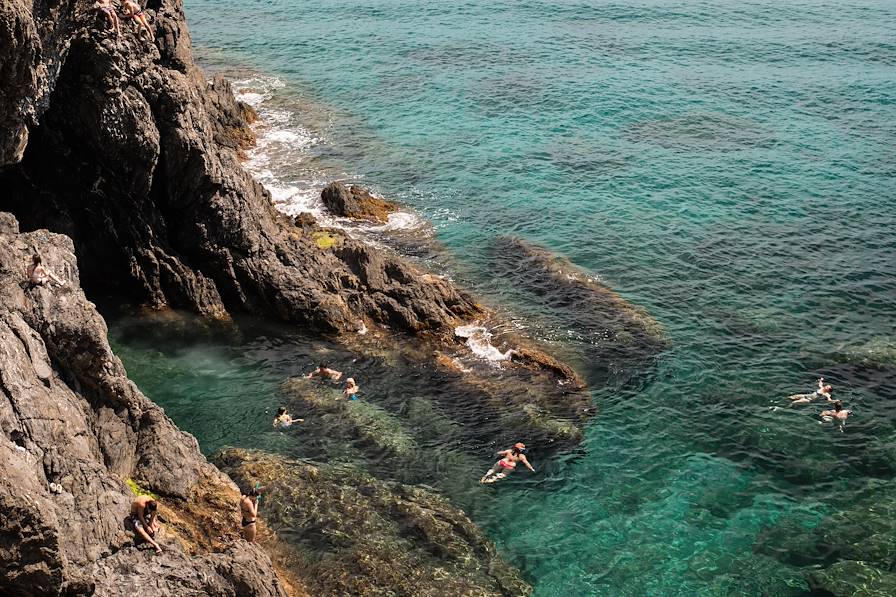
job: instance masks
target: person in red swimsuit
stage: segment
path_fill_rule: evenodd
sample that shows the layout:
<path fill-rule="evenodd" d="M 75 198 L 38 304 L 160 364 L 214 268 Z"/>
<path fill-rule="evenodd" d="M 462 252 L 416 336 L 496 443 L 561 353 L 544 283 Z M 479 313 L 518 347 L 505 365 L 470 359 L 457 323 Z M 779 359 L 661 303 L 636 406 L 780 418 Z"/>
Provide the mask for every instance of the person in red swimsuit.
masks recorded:
<path fill-rule="evenodd" d="M 504 478 L 516 468 L 518 462 L 522 462 L 533 474 L 535 471 L 526 458 L 527 449 L 524 443 L 516 443 L 512 448 L 500 451 L 497 454 L 502 457 L 480 480 L 480 483 L 493 483 Z"/>

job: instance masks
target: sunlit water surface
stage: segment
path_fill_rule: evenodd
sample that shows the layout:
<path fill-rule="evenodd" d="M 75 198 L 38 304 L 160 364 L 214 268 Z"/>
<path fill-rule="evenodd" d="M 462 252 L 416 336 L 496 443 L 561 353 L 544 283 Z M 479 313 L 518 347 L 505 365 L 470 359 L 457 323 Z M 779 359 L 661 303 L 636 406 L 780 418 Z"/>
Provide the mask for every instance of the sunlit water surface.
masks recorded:
<path fill-rule="evenodd" d="M 573 315 L 556 312 L 542 295 L 495 275 L 499 235 L 516 235 L 555 250 L 648 310 L 667 329 L 671 344 L 644 386 L 594 386 L 599 411 L 578 453 L 536 463 L 538 470 L 485 489 L 464 481 L 492 463 L 492 455 L 458 447 L 459 469 L 437 466 L 429 482 L 468 509 L 542 596 L 800 594 L 808 590 L 798 566 L 818 565 L 765 538 L 783 519 L 809 529 L 896 471 L 894 440 L 896 373 L 896 204 L 896 44 L 893 37 L 896 5 L 885 2 L 542 2 L 324 1 L 219 2 L 187 0 L 187 12 L 198 51 L 206 66 L 226 70 L 265 118 L 259 146 L 247 164 L 286 212 L 320 211 L 315 194 L 331 178 L 350 178 L 402 202 L 433 223 L 449 255 L 434 263 L 574 361 L 592 381 L 600 382 L 600 364 L 584 359 L 590 341 Z M 404 373 L 356 359 L 298 331 L 253 322 L 240 334 L 207 333 L 125 319 L 110 324 L 115 345 L 135 382 L 210 452 L 228 444 L 323 458 L 360 459 L 356 447 L 303 446 L 303 434 L 280 434 L 269 427 L 280 382 L 324 356 L 362 379 L 365 400 L 399 411 Z M 843 430 L 819 423 L 820 406 L 780 410 L 787 394 L 808 391 L 822 374 L 854 413 Z"/>

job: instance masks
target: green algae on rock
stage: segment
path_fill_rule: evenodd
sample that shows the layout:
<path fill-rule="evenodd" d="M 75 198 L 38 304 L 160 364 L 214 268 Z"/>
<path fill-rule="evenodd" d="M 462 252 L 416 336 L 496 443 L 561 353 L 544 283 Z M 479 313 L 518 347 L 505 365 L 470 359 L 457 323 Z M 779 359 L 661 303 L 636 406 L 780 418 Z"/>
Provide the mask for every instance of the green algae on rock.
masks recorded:
<path fill-rule="evenodd" d="M 395 483 L 382 482 L 350 468 L 312 464 L 257 452 L 231 449 L 219 453 L 213 460 L 239 482 L 247 486 L 260 482 L 266 492 L 260 515 L 292 551 L 288 565 L 307 579 L 311 593 L 323 595 L 394 595 L 403 597 L 461 595 L 516 597 L 529 595 L 532 589 L 519 577 L 519 572 L 499 557 L 494 546 L 464 513 L 451 505 L 445 498 L 429 490 Z"/>

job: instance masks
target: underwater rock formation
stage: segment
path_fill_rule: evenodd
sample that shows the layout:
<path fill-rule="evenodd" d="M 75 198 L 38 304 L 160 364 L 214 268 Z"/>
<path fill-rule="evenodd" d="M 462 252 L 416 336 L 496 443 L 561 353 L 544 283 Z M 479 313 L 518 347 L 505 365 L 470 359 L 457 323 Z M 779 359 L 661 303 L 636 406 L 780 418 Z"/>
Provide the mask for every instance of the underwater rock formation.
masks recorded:
<path fill-rule="evenodd" d="M 12 215 L 0 212 L 0 502 L 0 584 L 5 595 L 49 595 L 72 594 L 120 595 L 136 587 L 156 595 L 285 595 L 266 553 L 243 545 L 235 548 L 239 494 L 233 482 L 204 459 L 194 438 L 180 430 L 134 386 L 106 340 L 106 325 L 79 287 L 79 272 L 70 238 L 42 230 L 21 234 Z M 157 494 L 161 499 L 166 534 L 161 540 L 163 555 L 134 547 L 123 526 L 134 495 L 126 482 Z M 44 265 L 65 281 L 65 287 L 31 287 L 26 281 L 26 268 L 34 252 L 42 255 Z"/>
<path fill-rule="evenodd" d="M 215 462 L 237 480 L 248 483 L 258 481 L 264 486 L 264 498 L 259 514 L 289 548 L 283 554 L 284 564 L 299 571 L 309 584 L 309 591 L 316 595 L 392 595 L 405 597 L 461 595 L 521 597 L 532 592 L 515 569 L 499 558 L 494 547 L 462 511 L 455 508 L 444 498 L 426 489 L 379 481 L 349 468 L 320 465 L 254 452 L 232 449 L 216 455 Z"/>

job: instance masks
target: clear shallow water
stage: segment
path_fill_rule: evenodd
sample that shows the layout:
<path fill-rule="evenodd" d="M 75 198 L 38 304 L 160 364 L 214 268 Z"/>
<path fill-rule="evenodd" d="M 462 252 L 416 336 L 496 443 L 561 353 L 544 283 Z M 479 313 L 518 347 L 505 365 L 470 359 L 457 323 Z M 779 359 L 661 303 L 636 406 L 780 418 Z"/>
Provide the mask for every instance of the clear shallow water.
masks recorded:
<path fill-rule="evenodd" d="M 894 477 L 896 231 L 896 45 L 892 33 L 896 7 L 886 2 L 771 3 L 557 2 L 216 2 L 188 0 L 186 12 L 204 61 L 244 79 L 243 93 L 263 91 L 262 112 L 281 141 L 264 147 L 254 167 L 285 209 L 314 207 L 314 191 L 329 179 L 348 176 L 405 203 L 434 223 L 438 239 L 452 252 L 452 274 L 568 355 L 587 354 L 589 338 L 579 335 L 575 319 L 554 311 L 539 296 L 496 275 L 496 236 L 515 234 L 562 254 L 648 310 L 666 327 L 672 343 L 651 383 L 636 390 L 594 388 L 602 412 L 589 429 L 581 453 L 538 464 L 537 477 L 522 475 L 495 489 L 495 508 L 479 508 L 478 489 L 445 480 L 447 493 L 467 507 L 534 584 L 537 595 L 798 593 L 806 589 L 791 555 L 757 548 L 767 530 L 786 517 L 808 527 L 855 500 L 869 483 Z M 222 349 L 216 340 L 194 349 L 157 341 L 157 354 L 146 354 L 137 337 L 118 346 L 135 381 L 210 451 L 226 443 L 295 451 L 292 440 L 258 438 L 247 428 L 270 425 L 254 404 L 277 402 L 271 395 L 289 363 L 301 342 L 264 339 L 249 349 Z M 821 374 L 856 413 L 842 433 L 817 423 L 815 405 L 799 412 L 768 410 L 790 393 L 808 391 Z M 583 372 L 595 379 L 600 365 L 579 357 Z"/>

